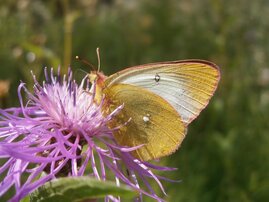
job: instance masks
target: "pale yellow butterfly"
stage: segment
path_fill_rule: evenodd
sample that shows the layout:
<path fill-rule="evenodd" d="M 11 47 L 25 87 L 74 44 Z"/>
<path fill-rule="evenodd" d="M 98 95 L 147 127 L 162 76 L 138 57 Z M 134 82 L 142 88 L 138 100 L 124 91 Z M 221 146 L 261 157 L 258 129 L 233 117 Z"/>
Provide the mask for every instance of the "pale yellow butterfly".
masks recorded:
<path fill-rule="evenodd" d="M 122 104 L 125 105 L 118 115 L 115 116 L 109 125 L 111 128 L 123 125 L 118 130 L 114 132 L 114 137 L 119 145 L 131 147 L 142 145 L 141 147 L 133 152 L 134 156 L 144 161 L 161 158 L 175 152 L 182 142 L 185 136 L 188 124 L 194 120 L 207 105 L 210 99 L 216 90 L 220 77 L 220 72 L 218 67 L 214 64 L 210 62 L 201 60 L 184 60 L 177 61 L 148 64 L 132 67 L 118 72 L 108 77 L 104 76 L 100 71 L 92 71 L 89 75 L 92 82 L 96 81 L 97 86 L 96 91 L 96 99 L 99 103 L 104 95 L 105 101 L 104 113 L 108 114 Z"/>

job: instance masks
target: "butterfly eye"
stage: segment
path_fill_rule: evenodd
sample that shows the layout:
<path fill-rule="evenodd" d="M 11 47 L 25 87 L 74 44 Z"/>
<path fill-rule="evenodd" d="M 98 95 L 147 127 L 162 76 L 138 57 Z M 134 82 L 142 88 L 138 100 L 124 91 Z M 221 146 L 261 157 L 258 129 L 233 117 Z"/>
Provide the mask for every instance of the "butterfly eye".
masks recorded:
<path fill-rule="evenodd" d="M 97 75 L 93 73 L 90 73 L 88 76 L 89 79 L 92 84 L 97 78 Z"/>
<path fill-rule="evenodd" d="M 158 83 L 159 82 L 161 78 L 159 74 L 156 73 L 154 80 Z"/>

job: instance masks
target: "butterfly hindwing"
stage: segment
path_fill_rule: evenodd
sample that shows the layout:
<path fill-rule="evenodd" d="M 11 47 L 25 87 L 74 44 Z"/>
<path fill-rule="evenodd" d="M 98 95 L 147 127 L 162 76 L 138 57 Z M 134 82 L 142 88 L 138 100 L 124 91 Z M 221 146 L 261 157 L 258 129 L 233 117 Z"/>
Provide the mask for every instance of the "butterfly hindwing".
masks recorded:
<path fill-rule="evenodd" d="M 106 100 L 110 103 L 110 111 L 122 104 L 124 104 L 124 106 L 120 113 L 114 117 L 110 125 L 112 128 L 120 125 L 124 125 L 113 134 L 120 145 L 131 147 L 142 145 L 142 147 L 134 151 L 133 155 L 145 161 L 162 157 L 173 153 L 179 146 L 183 140 L 186 128 L 176 110 L 166 101 L 158 95 L 140 87 L 126 84 L 115 84 L 105 89 L 104 92 L 106 96 Z"/>

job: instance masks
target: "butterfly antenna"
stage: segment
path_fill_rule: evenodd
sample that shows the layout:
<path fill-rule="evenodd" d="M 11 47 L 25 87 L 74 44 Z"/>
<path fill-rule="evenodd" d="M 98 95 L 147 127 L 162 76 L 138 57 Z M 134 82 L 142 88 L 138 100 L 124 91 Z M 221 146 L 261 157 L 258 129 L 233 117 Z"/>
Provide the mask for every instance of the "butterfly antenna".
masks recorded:
<path fill-rule="evenodd" d="M 78 56 L 74 57 L 81 62 L 91 67 L 92 70 L 96 70 L 96 67 L 90 63 L 90 62 L 85 59 L 82 58 Z M 98 67 L 98 69 L 99 69 L 99 68 Z"/>
<path fill-rule="evenodd" d="M 97 72 L 101 71 L 100 70 L 101 63 L 100 65 L 101 61 L 100 60 L 100 55 L 99 48 L 98 46 L 96 50 L 98 62 L 98 68 Z"/>

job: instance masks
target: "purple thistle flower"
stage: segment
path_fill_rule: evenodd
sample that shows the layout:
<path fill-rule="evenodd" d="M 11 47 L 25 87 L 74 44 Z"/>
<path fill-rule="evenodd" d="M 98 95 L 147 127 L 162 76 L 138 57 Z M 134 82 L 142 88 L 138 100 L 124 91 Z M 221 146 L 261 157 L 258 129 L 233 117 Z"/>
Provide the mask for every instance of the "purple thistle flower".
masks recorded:
<path fill-rule="evenodd" d="M 102 113 L 102 103 L 97 105 L 94 101 L 95 93 L 95 84 L 90 84 L 87 78 L 83 79 L 79 86 L 72 78 L 72 71 L 69 70 L 68 75 L 61 78 L 59 68 L 58 73 L 55 77 L 52 68 L 50 75 L 45 68 L 45 76 L 46 80 L 41 86 L 36 80 L 33 74 L 33 78 L 35 82 L 33 94 L 28 91 L 23 82 L 18 87 L 19 100 L 22 107 L 16 108 L 0 109 L 0 157 L 4 162 L 0 167 L 1 180 L 0 185 L 0 197 L 4 195 L 11 187 L 15 187 L 16 194 L 9 201 L 18 201 L 47 182 L 60 176 L 81 176 L 86 175 L 94 177 L 100 180 L 110 180 L 107 173 L 112 171 L 117 185 L 124 184 L 131 186 L 139 192 L 140 196 L 136 201 L 142 201 L 142 194 L 147 195 L 158 201 L 163 201 L 154 191 L 148 181 L 148 179 L 154 179 L 161 189 L 165 193 L 159 180 L 164 178 L 153 174 L 152 170 L 160 170 L 164 171 L 173 170 L 172 168 L 160 167 L 136 159 L 129 153 L 139 147 L 129 148 L 118 145 L 115 141 L 113 135 L 113 131 L 119 128 L 109 129 L 106 124 L 125 106 L 120 106 L 106 117 Z M 120 201 L 119 197 L 111 196 L 107 196 L 104 201 Z M 23 104 L 22 91 L 26 93 L 28 101 Z M 141 188 L 141 184 L 145 185 L 146 191 Z M 95 161 L 98 157 L 98 165 Z"/>

